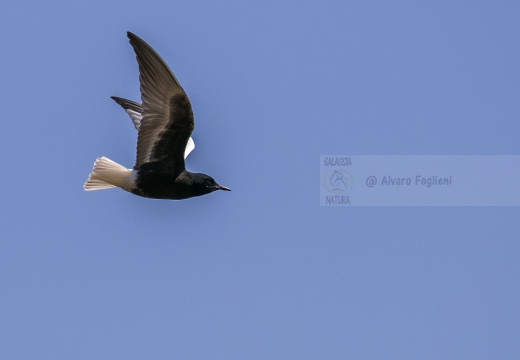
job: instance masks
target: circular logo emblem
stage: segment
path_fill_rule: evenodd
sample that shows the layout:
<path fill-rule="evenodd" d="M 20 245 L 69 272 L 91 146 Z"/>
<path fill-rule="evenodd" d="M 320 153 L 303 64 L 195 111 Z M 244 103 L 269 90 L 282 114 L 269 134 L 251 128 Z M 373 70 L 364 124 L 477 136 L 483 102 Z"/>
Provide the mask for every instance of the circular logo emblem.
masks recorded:
<path fill-rule="evenodd" d="M 331 170 L 324 175 L 323 180 L 323 184 L 326 190 L 330 193 L 337 194 L 341 194 L 346 192 L 352 188 L 353 184 L 353 179 L 350 173 L 345 170 L 341 169 Z"/>

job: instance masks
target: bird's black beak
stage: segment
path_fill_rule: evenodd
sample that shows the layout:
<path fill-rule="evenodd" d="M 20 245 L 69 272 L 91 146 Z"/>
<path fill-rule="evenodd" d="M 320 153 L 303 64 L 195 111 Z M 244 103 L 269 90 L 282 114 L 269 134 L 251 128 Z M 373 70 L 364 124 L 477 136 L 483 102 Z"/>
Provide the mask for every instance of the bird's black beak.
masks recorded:
<path fill-rule="evenodd" d="M 231 189 L 227 187 L 220 185 L 216 185 L 214 188 L 214 190 L 220 190 L 231 191 Z"/>

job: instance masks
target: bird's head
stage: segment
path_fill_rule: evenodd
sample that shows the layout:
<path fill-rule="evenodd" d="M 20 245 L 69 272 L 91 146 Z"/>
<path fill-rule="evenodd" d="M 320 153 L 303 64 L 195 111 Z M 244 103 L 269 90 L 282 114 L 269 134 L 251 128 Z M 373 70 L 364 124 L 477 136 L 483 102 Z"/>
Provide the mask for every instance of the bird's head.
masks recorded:
<path fill-rule="evenodd" d="M 218 184 L 213 178 L 205 174 L 195 174 L 194 178 L 196 183 L 200 190 L 204 192 L 205 193 L 210 193 L 214 191 L 219 190 L 232 191 L 229 188 Z"/>

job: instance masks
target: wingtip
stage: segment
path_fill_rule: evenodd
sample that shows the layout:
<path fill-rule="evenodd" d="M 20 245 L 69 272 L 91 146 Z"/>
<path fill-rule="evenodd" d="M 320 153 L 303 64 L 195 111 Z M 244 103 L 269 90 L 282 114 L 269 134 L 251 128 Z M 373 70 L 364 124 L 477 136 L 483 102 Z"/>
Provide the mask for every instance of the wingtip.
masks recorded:
<path fill-rule="evenodd" d="M 133 33 L 129 31 L 127 31 L 127 36 L 130 40 L 131 41 L 135 41 L 142 40 L 142 39 Z"/>
<path fill-rule="evenodd" d="M 122 106 L 123 106 L 123 101 L 124 99 L 114 96 L 109 97 L 113 100 L 118 104 Z"/>

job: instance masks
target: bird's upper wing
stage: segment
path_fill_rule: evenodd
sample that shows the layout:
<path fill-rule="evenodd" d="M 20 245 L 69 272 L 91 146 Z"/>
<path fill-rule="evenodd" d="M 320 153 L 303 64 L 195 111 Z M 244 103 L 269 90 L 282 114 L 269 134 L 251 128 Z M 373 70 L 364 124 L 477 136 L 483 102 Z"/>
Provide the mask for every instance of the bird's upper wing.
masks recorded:
<path fill-rule="evenodd" d="M 184 153 L 194 126 L 194 119 L 191 104 L 186 94 L 173 74 L 157 53 L 145 42 L 128 31 L 128 36 L 136 54 L 140 73 L 140 86 L 142 102 L 142 118 L 138 136 L 136 169 L 145 163 L 157 161 L 167 163 L 177 172 L 184 170 Z"/>
<path fill-rule="evenodd" d="M 133 123 L 136 130 L 139 130 L 141 124 L 142 116 L 142 110 L 141 105 L 133 101 L 113 96 L 112 99 L 122 106 L 127 113 L 130 117 Z M 187 144 L 184 154 L 185 160 L 189 154 L 194 150 L 195 146 L 193 139 L 190 137 Z"/>

